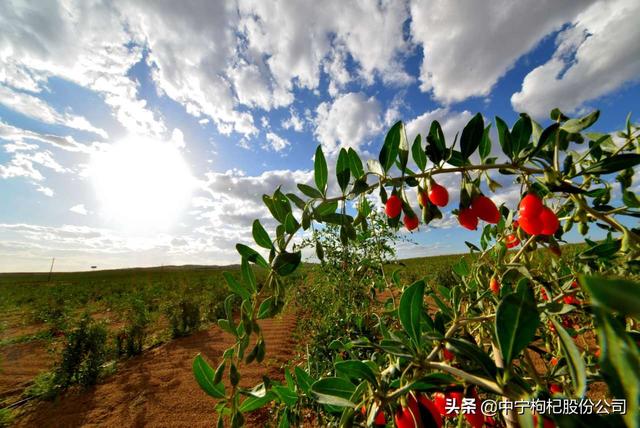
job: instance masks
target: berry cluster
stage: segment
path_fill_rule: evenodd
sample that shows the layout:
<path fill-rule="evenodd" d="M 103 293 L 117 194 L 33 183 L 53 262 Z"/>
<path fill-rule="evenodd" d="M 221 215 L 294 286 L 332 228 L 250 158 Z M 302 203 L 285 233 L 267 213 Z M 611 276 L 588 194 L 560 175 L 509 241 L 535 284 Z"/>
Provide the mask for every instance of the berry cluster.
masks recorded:
<path fill-rule="evenodd" d="M 489 427 L 496 426 L 493 417 L 485 417 L 481 411 L 481 401 L 475 389 L 470 387 L 465 394 L 461 388 L 456 388 L 434 393 L 431 400 L 426 393 L 412 392 L 406 396 L 406 403 L 401 404 L 394 413 L 394 420 L 396 428 L 413 428 L 442 427 L 446 418 L 456 418 L 462 405 L 464 398 L 475 400 L 475 411 L 465 411 L 464 416 L 470 426 L 474 428 Z M 377 427 L 384 427 L 388 423 L 383 410 L 379 410 L 376 414 L 373 425 Z M 363 406 L 361 410 L 362 417 L 366 417 L 367 408 Z"/>
<path fill-rule="evenodd" d="M 447 205 L 449 200 L 448 192 L 446 188 L 434 182 L 432 182 L 428 193 L 420 188 L 418 191 L 418 204 L 422 207 L 426 207 L 430 203 L 438 207 L 443 207 Z M 385 212 L 388 217 L 394 219 L 399 217 L 403 210 L 403 200 L 394 193 L 387 200 L 385 204 Z M 419 219 L 408 206 L 404 203 L 406 209 L 403 219 L 403 223 L 406 229 L 410 231 L 415 230 L 419 224 Z"/>
<path fill-rule="evenodd" d="M 528 193 L 520 202 L 519 207 L 519 227 L 530 235 L 553 235 L 559 228 L 559 221 L 555 213 L 549 208 L 545 206 L 539 197 L 532 193 Z"/>
<path fill-rule="evenodd" d="M 458 220 L 461 225 L 467 229 L 472 230 L 476 230 L 478 225 L 479 220 L 483 220 L 491 224 L 497 224 L 500 219 L 500 213 L 494 202 L 489 198 L 481 194 L 475 197 L 474 197 L 469 207 L 460 210 L 458 216 Z"/>

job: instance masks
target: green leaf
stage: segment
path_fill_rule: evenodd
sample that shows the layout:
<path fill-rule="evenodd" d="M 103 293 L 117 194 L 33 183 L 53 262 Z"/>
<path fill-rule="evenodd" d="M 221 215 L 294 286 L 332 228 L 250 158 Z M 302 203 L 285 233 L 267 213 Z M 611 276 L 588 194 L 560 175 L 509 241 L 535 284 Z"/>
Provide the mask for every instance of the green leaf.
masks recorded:
<path fill-rule="evenodd" d="M 599 110 L 595 110 L 595 111 L 581 118 L 577 119 L 571 119 L 562 124 L 561 129 L 562 129 L 569 133 L 577 133 L 587 128 L 597 121 L 600 113 Z"/>
<path fill-rule="evenodd" d="M 463 258 L 462 257 L 459 261 L 452 266 L 452 270 L 461 277 L 467 276 L 470 272 L 469 267 L 465 259 Z"/>
<path fill-rule="evenodd" d="M 490 155 L 491 151 L 491 141 L 489 133 L 490 133 L 491 123 L 485 129 L 483 135 L 480 145 L 479 150 L 480 157 L 483 161 Z"/>
<path fill-rule="evenodd" d="M 507 156 L 511 158 L 513 155 L 513 151 L 511 138 L 511 134 L 509 130 L 508 126 L 500 117 L 496 116 L 495 120 L 498 133 L 499 140 L 503 153 Z"/>
<path fill-rule="evenodd" d="M 476 345 L 466 340 L 462 339 L 450 338 L 447 342 L 456 355 L 462 355 L 475 362 L 481 367 L 490 378 L 495 378 L 497 371 L 496 365 L 490 357 L 481 349 Z"/>
<path fill-rule="evenodd" d="M 422 313 L 424 310 L 423 303 L 425 284 L 423 280 L 419 280 L 407 288 L 403 293 L 401 297 L 398 311 L 400 322 L 405 330 L 416 346 L 419 346 L 421 333 L 421 325 Z"/>
<path fill-rule="evenodd" d="M 530 154 L 530 156 L 534 156 L 542 150 L 550 143 L 554 141 L 555 136 L 558 131 L 560 124 L 556 122 L 552 124 L 543 131 L 540 136 L 534 150 Z"/>
<path fill-rule="evenodd" d="M 425 152 L 421 144 L 421 137 L 419 133 L 415 138 L 412 147 L 412 155 L 415 162 L 418 167 L 423 172 L 427 164 L 427 160 Z"/>
<path fill-rule="evenodd" d="M 583 170 L 577 175 L 590 174 L 607 174 L 634 167 L 640 163 L 640 154 L 624 153 L 626 154 L 619 154 L 615 156 L 606 158 L 590 166 Z"/>
<path fill-rule="evenodd" d="M 640 200 L 634 192 L 627 190 L 626 189 L 623 193 L 623 197 L 622 198 L 625 205 L 631 208 L 640 208 Z"/>
<path fill-rule="evenodd" d="M 300 226 L 300 225 L 294 217 L 292 213 L 288 213 L 285 219 L 284 224 L 285 231 L 290 234 L 292 234 L 296 232 Z"/>
<path fill-rule="evenodd" d="M 324 261 L 324 250 L 322 245 L 320 241 L 316 241 L 315 249 L 317 258 L 321 261 Z"/>
<path fill-rule="evenodd" d="M 350 179 L 350 165 L 348 152 L 343 147 L 339 153 L 337 161 L 336 170 L 336 175 L 340 189 L 341 188 L 343 195 L 347 187 Z"/>
<path fill-rule="evenodd" d="M 237 330 L 235 328 L 228 320 L 224 319 L 219 319 L 217 324 L 222 330 L 227 332 L 235 336 L 239 335 L 238 334 Z"/>
<path fill-rule="evenodd" d="M 571 337 L 559 322 L 552 318 L 551 320 L 557 332 L 566 361 L 570 376 L 573 382 L 574 394 L 575 398 L 582 398 L 586 390 L 587 385 L 585 364 L 581 357 L 580 352 Z"/>
<path fill-rule="evenodd" d="M 368 365 L 361 361 L 357 360 L 348 360 L 346 361 L 340 361 L 335 363 L 334 366 L 337 373 L 342 373 L 351 379 L 361 379 L 366 380 L 372 384 L 377 386 L 377 381 L 376 376 L 372 369 Z"/>
<path fill-rule="evenodd" d="M 311 390 L 315 395 L 319 403 L 324 404 L 332 405 L 340 407 L 355 407 L 355 404 L 350 401 L 351 396 L 356 388 L 353 384 L 344 378 L 332 377 L 328 377 L 317 381 L 311 386 Z"/>
<path fill-rule="evenodd" d="M 296 366 L 294 370 L 296 377 L 297 383 L 302 390 L 306 395 L 309 395 L 311 391 L 311 387 L 315 380 L 305 371 L 301 367 Z"/>
<path fill-rule="evenodd" d="M 249 299 L 251 296 L 250 292 L 241 284 L 228 272 L 223 272 L 223 276 L 225 279 L 231 291 L 235 293 L 243 299 Z M 242 259 L 245 260 L 247 259 Z"/>
<path fill-rule="evenodd" d="M 450 156 L 446 163 L 448 163 L 453 166 L 460 167 L 464 166 L 467 162 L 459 151 L 453 150 L 450 151 Z"/>
<path fill-rule="evenodd" d="M 363 164 L 358 154 L 353 148 L 349 148 L 348 150 L 349 164 L 352 175 L 357 179 L 361 178 L 364 174 Z"/>
<path fill-rule="evenodd" d="M 563 122 L 569 119 L 568 117 L 561 112 L 558 108 L 554 108 L 550 113 L 550 116 L 551 120 L 556 121 Z"/>
<path fill-rule="evenodd" d="M 294 272 L 297 268 L 301 261 L 301 250 L 294 253 L 284 251 L 279 254 L 275 257 L 273 264 L 273 269 L 281 276 L 286 276 Z"/>
<path fill-rule="evenodd" d="M 260 397 L 252 396 L 247 397 L 240 405 L 238 408 L 239 411 L 243 413 L 252 412 L 263 407 L 270 402 L 273 401 L 276 396 L 272 391 L 268 391 L 265 395 Z"/>
<path fill-rule="evenodd" d="M 215 373 L 214 371 L 203 358 L 199 353 L 194 359 L 192 369 L 197 382 L 202 390 L 212 397 L 219 399 L 225 397 L 225 390 L 223 382 L 214 385 L 213 380 Z"/>
<path fill-rule="evenodd" d="M 496 314 L 495 326 L 497 339 L 502 353 L 505 367 L 507 367 L 511 362 L 533 339 L 538 325 L 540 321 L 539 314 L 537 310 L 533 293 L 529 288 L 528 292 L 507 294 L 501 301 L 498 306 Z"/>
<path fill-rule="evenodd" d="M 484 125 L 482 115 L 478 112 L 463 129 L 460 141 L 461 149 L 461 154 L 463 159 L 467 159 L 476 151 L 482 140 L 484 132 Z"/>
<path fill-rule="evenodd" d="M 592 299 L 592 304 L 603 307 L 610 311 L 614 311 L 626 315 L 640 317 L 640 282 L 622 279 L 612 279 L 596 276 L 579 275 L 579 280 L 584 289 L 588 292 Z"/>
<path fill-rule="evenodd" d="M 368 190 L 369 188 L 365 178 L 361 178 L 355 181 L 353 186 L 352 191 L 355 195 L 358 195 Z"/>
<path fill-rule="evenodd" d="M 531 120 L 529 116 L 525 114 L 521 114 L 519 119 L 515 123 L 511 132 L 512 141 L 512 145 L 513 155 L 516 156 L 527 146 L 531 137 L 532 131 L 532 127 Z"/>
<path fill-rule="evenodd" d="M 277 188 L 272 197 L 267 195 L 263 195 L 263 201 L 271 213 L 274 218 L 280 223 L 284 222 L 287 213 L 291 212 L 291 205 L 288 198 Z"/>
<path fill-rule="evenodd" d="M 301 183 L 297 184 L 298 189 L 305 195 L 312 198 L 322 198 L 323 196 L 321 192 L 314 188 L 305 184 Z"/>
<path fill-rule="evenodd" d="M 402 122 L 398 120 L 390 129 L 387 134 L 382 148 L 379 155 L 379 160 L 384 172 L 387 172 L 395 162 L 398 153 L 402 131 Z"/>
<path fill-rule="evenodd" d="M 244 283 L 248 285 L 253 293 L 256 291 L 257 284 L 255 275 L 252 269 L 247 260 L 243 258 L 241 262 L 241 270 Z"/>
<path fill-rule="evenodd" d="M 321 146 L 318 146 L 315 154 L 314 163 L 314 177 L 316 186 L 323 195 L 326 194 L 327 183 L 328 177 L 328 170 L 326 160 L 322 151 Z"/>
<path fill-rule="evenodd" d="M 443 132 L 441 126 L 437 120 L 433 120 L 431 124 L 428 137 L 428 142 L 436 147 L 434 148 L 443 155 L 446 149 L 445 137 Z"/>
<path fill-rule="evenodd" d="M 268 234 L 257 218 L 253 223 L 252 230 L 253 237 L 256 243 L 260 246 L 267 249 L 271 249 L 273 246 L 272 242 Z"/>
<path fill-rule="evenodd" d="M 613 240 L 611 241 L 606 241 L 596 245 L 580 253 L 580 258 L 586 258 L 595 257 L 608 258 L 612 256 L 620 250 L 621 246 L 621 240 Z"/>
<path fill-rule="evenodd" d="M 273 387 L 273 390 L 278 397 L 286 406 L 291 407 L 297 403 L 298 399 L 296 392 L 284 386 L 277 385 Z"/>
<path fill-rule="evenodd" d="M 319 217 L 323 217 L 327 215 L 335 213 L 338 207 L 338 202 L 336 201 L 324 201 L 314 208 L 315 214 Z"/>
<path fill-rule="evenodd" d="M 250 262 L 254 263 L 267 269 L 269 268 L 269 265 L 261 255 L 251 248 L 243 244 L 236 244 L 236 248 L 240 255 L 245 258 Z"/>
<path fill-rule="evenodd" d="M 320 221 L 327 223 L 336 225 L 340 226 L 347 223 L 352 223 L 354 219 L 350 216 L 339 213 L 330 213 L 320 217 Z"/>
<path fill-rule="evenodd" d="M 297 195 L 293 193 L 287 193 L 286 195 L 288 199 L 292 202 L 301 210 L 302 210 L 306 207 L 306 202 L 303 200 Z"/>
<path fill-rule="evenodd" d="M 259 308 L 257 318 L 260 319 L 264 319 L 270 317 L 271 315 L 274 304 L 274 299 L 271 295 L 271 297 L 266 298 L 261 304 Z"/>
<path fill-rule="evenodd" d="M 628 427 L 638 427 L 640 419 L 640 376 L 640 358 L 638 347 L 632 337 L 625 331 L 624 326 L 615 319 L 599 310 L 595 310 L 597 330 L 597 335 L 602 353 L 600 360 L 602 374 L 605 378 L 610 389 L 616 398 L 626 398 L 627 413 L 623 417 Z"/>

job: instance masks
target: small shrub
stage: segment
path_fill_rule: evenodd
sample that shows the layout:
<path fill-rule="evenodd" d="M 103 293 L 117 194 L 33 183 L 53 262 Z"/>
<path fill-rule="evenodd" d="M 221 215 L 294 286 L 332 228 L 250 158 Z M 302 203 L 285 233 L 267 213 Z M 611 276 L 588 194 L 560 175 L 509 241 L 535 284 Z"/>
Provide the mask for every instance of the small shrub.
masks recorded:
<path fill-rule="evenodd" d="M 74 329 L 67 333 L 61 360 L 58 365 L 55 376 L 56 383 L 63 388 L 75 383 L 87 386 L 95 384 L 99 376 L 101 367 L 106 360 L 107 352 L 107 330 L 103 325 L 94 321 L 89 315 L 85 315 Z"/>
<path fill-rule="evenodd" d="M 119 332 L 116 337 L 116 349 L 118 356 L 124 355 L 131 356 L 137 355 L 142 352 L 144 344 L 148 331 L 148 327 L 151 321 L 149 312 L 144 301 L 139 298 L 134 298 L 127 313 L 127 323 L 124 329 Z"/>
<path fill-rule="evenodd" d="M 177 303 L 168 307 L 166 311 L 167 316 L 170 322 L 172 336 L 173 338 L 186 336 L 197 330 L 200 326 L 201 322 L 200 315 L 200 308 L 198 304 L 188 299 L 182 299 Z"/>
<path fill-rule="evenodd" d="M 56 383 L 56 373 L 51 371 L 46 372 L 42 372 L 35 377 L 32 384 L 26 389 L 25 394 L 28 397 L 36 397 L 48 400 L 56 397 L 59 390 L 58 386 Z"/>
<path fill-rule="evenodd" d="M 205 317 L 207 321 L 212 322 L 216 322 L 220 319 L 226 319 L 227 317 L 225 306 L 225 295 L 216 296 L 207 304 L 206 309 Z M 231 306 L 234 307 L 240 304 L 242 301 L 237 295 L 233 294 L 229 296 L 231 296 Z"/>
<path fill-rule="evenodd" d="M 68 316 L 68 309 L 63 294 L 56 289 L 52 289 L 52 295 L 47 299 L 41 299 L 37 300 L 34 306 L 32 317 L 35 322 L 40 322 L 49 324 L 49 329 L 52 334 L 57 335 L 67 328 Z"/>
<path fill-rule="evenodd" d="M 458 284 L 458 280 L 454 274 L 451 266 L 443 266 L 439 267 L 435 274 L 434 281 L 435 286 L 443 286 L 450 289 L 451 288 Z"/>
<path fill-rule="evenodd" d="M 14 419 L 14 417 L 10 409 L 6 408 L 2 408 L 4 409 L 0 409 L 0 428 L 3 428 L 11 426 Z"/>

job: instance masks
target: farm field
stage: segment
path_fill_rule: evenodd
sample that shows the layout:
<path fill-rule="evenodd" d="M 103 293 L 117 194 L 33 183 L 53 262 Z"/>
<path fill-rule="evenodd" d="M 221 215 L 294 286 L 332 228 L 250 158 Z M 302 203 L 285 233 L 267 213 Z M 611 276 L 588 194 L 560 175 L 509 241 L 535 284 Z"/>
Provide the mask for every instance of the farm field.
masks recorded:
<path fill-rule="evenodd" d="M 229 292 L 221 272 L 239 273 L 239 266 L 210 267 L 204 266 L 185 266 L 68 273 L 54 273 L 49 281 L 46 273 L 0 274 L 0 407 L 18 404 L 12 410 L 17 426 L 76 426 L 85 423 L 116 425 L 134 420 L 143 425 L 165 420 L 170 414 L 174 423 L 190 426 L 209 426 L 212 415 L 211 400 L 198 388 L 191 371 L 192 358 L 200 352 L 214 364 L 232 342 L 231 337 L 212 324 L 224 314 L 222 303 Z M 34 399 L 46 389 L 47 377 L 59 359 L 65 332 L 72 328 L 85 313 L 107 328 L 110 351 L 105 375 L 96 387 L 87 389 L 76 387 L 52 400 Z M 252 367 L 242 382 L 248 386 L 259 382 L 263 373 L 281 379 L 283 365 L 303 355 L 302 345 L 293 338 L 301 335 L 296 330 L 298 312 L 290 310 L 276 319 L 265 320 L 263 328 L 269 349 L 268 359 L 261 365 Z M 144 314 L 146 320 L 143 350 L 138 356 L 117 355 L 117 338 L 135 319 L 136 311 Z M 415 277 L 439 271 L 453 262 L 459 256 L 440 256 L 407 260 L 386 268 L 390 271 L 402 268 L 405 276 Z M 191 334 L 173 334 L 171 317 L 180 318 L 177 308 L 184 302 L 197 304 L 200 321 Z M 304 282 L 314 265 L 306 265 L 292 283 Z M 304 300 L 296 305 L 304 313 Z"/>
<path fill-rule="evenodd" d="M 222 272 L 239 273 L 239 266 L 213 267 L 188 266 L 54 274 L 49 282 L 46 274 L 0 274 L 0 292 L 2 296 L 2 333 L 0 337 L 0 396 L 2 407 L 12 406 L 11 417 L 15 426 L 74 426 L 89 425 L 112 426 L 132 425 L 211 426 L 214 417 L 212 401 L 198 386 L 193 377 L 191 366 L 194 356 L 200 352 L 213 366 L 218 364 L 226 348 L 233 344 L 233 337 L 213 324 L 218 317 L 225 317 L 221 304 L 228 294 Z M 310 284 L 317 280 L 320 266 L 307 263 L 288 283 L 299 292 L 292 292 L 293 302 L 282 315 L 259 322 L 269 351 L 264 362 L 243 367 L 241 386 L 250 387 L 260 382 L 264 374 L 275 380 L 283 380 L 284 367 L 307 364 L 309 338 L 320 335 L 306 329 L 318 327 L 307 319 L 313 310 L 307 306 L 305 295 Z M 48 377 L 60 359 L 65 335 L 85 313 L 107 328 L 109 353 L 97 385 L 88 387 L 74 386 L 53 396 L 48 396 Z M 451 277 L 451 267 L 462 259 L 460 254 L 400 260 L 385 267 L 388 274 L 398 271 L 403 284 L 423 278 L 430 283 L 446 286 Z M 137 355 L 129 356 L 118 351 L 118 338 L 135 319 L 134 313 L 145 307 L 147 323 L 142 348 Z M 198 321 L 191 331 L 176 334 L 171 318 L 183 316 L 176 308 L 187 301 L 197 306 Z M 270 410 L 262 409 L 247 416 L 247 426 L 263 426 L 271 417 Z M 581 348 L 592 351 L 595 346 L 592 333 L 580 337 Z M 382 289 L 374 299 L 379 310 L 392 293 Z M 593 396 L 603 396 L 604 390 L 596 384 L 589 393 Z M 533 355 L 537 367 L 543 372 L 545 365 L 538 355 Z M 428 299 L 430 313 L 439 311 L 432 299 Z M 578 247 L 567 246 L 564 251 L 569 253 Z M 323 346 L 321 337 L 316 345 Z M 304 423 L 314 426 L 313 420 Z"/>
<path fill-rule="evenodd" d="M 118 371 L 113 362 L 149 350 L 180 336 L 184 336 L 202 328 L 220 315 L 221 303 L 228 294 L 222 275 L 222 268 L 190 266 L 68 273 L 54 273 L 49 281 L 48 274 L 0 274 L 0 400 L 2 408 L 47 392 L 52 367 L 61 359 L 61 349 L 67 333 L 73 329 L 86 313 L 107 331 L 105 363 L 108 371 Z M 184 318 L 189 310 L 195 311 L 196 319 L 185 325 Z M 135 335 L 138 342 L 126 340 L 132 337 L 134 328 L 142 329 Z M 232 271 L 238 267 L 231 266 L 223 268 Z"/>

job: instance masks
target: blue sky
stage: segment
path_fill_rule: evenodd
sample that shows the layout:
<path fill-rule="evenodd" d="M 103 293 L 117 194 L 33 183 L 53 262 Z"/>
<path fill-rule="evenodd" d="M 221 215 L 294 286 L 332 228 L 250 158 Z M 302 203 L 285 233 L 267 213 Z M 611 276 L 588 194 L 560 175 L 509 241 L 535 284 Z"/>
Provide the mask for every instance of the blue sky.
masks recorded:
<path fill-rule="evenodd" d="M 280 185 L 292 191 L 296 182 L 311 182 L 312 155 L 319 143 L 331 160 L 341 147 L 353 147 L 366 156 L 376 156 L 387 128 L 398 119 L 406 121 L 409 134 L 425 133 L 433 119 L 440 120 L 449 139 L 478 111 L 491 121 L 497 114 L 510 123 L 524 110 L 544 125 L 553 106 L 576 115 L 598 108 L 603 111 L 595 130 L 609 133 L 622 127 L 628 112 L 638 122 L 640 29 L 635 22 L 640 6 L 635 0 L 568 1 L 532 0 L 518 2 L 432 1 L 329 2 L 192 1 L 181 4 L 170 2 L 93 1 L 89 2 L 3 2 L 0 6 L 0 195 L 0 271 L 46 270 L 53 256 L 59 270 L 196 263 L 221 264 L 236 262 L 235 242 L 250 242 L 250 225 L 254 218 L 269 219 L 260 197 Z M 414 243 L 399 246 L 400 257 L 465 251 L 464 240 L 476 241 L 480 234 L 460 229 L 447 211 L 443 220 L 412 235 Z M 492 198 L 513 208 L 517 202 L 516 189 L 509 182 Z M 458 177 L 442 178 L 453 197 Z"/>

